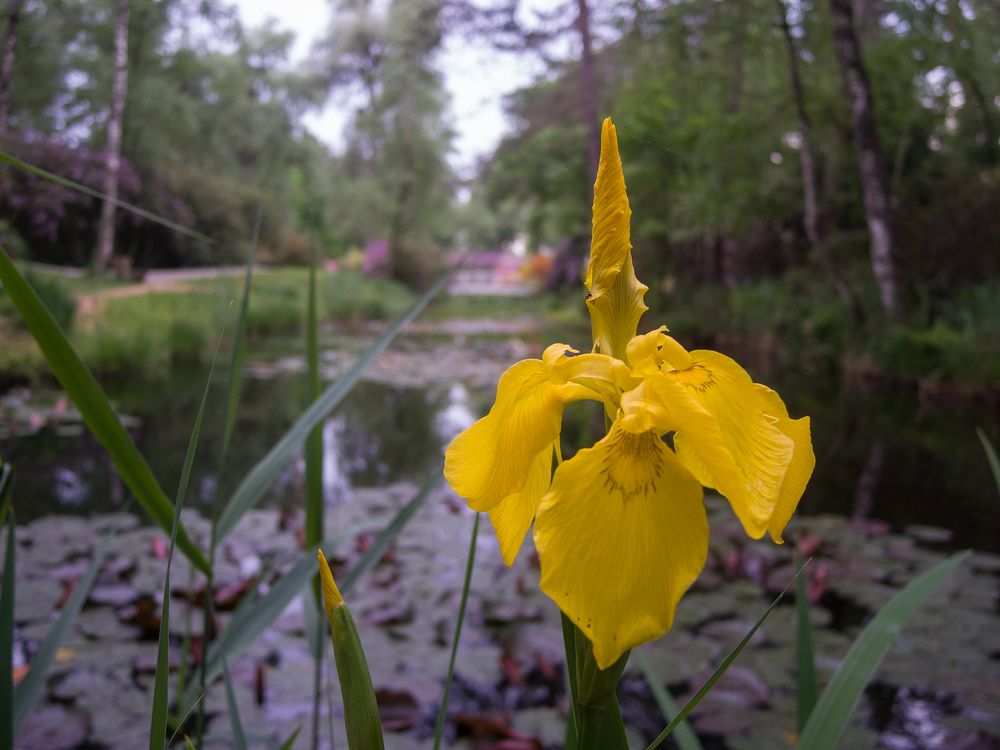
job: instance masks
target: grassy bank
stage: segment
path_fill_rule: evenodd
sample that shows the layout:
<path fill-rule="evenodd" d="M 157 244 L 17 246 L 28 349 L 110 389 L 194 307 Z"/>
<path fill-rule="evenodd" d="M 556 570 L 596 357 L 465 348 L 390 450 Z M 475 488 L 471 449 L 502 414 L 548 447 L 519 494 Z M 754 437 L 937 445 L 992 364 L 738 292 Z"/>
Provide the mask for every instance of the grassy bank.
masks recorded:
<path fill-rule="evenodd" d="M 199 361 L 206 355 L 228 318 L 231 326 L 238 314 L 237 306 L 243 283 L 241 275 L 179 282 L 161 288 L 108 282 L 84 278 L 69 278 L 33 271 L 32 282 L 64 328 L 88 365 L 100 374 L 152 375 L 176 361 Z M 319 314 L 323 321 L 351 322 L 394 318 L 414 302 L 415 294 L 396 282 L 368 279 L 357 273 L 346 271 L 333 274 L 319 273 Z M 255 337 L 278 334 L 298 335 L 305 318 L 309 271 L 301 268 L 285 268 L 255 273 L 248 315 L 248 336 Z M 42 356 L 0 290 L 0 338 L 5 342 L 0 352 L 0 372 L 3 380 L 35 379 L 47 372 Z"/>

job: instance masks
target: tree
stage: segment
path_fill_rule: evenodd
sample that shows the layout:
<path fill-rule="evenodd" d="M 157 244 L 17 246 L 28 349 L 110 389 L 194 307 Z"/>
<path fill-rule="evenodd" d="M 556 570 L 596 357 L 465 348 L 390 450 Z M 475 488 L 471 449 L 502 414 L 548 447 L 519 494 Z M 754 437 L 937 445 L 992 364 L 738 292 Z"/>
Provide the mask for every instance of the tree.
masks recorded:
<path fill-rule="evenodd" d="M 799 128 L 799 152 L 802 177 L 803 201 L 803 223 L 807 241 L 825 269 L 838 294 L 851 310 L 856 321 L 863 319 L 863 311 L 856 297 L 848 285 L 825 245 L 820 230 L 819 187 L 813 146 L 812 123 L 806 106 L 804 89 L 799 68 L 800 54 L 791 29 L 784 0 L 776 0 L 779 16 L 779 21 L 788 54 L 789 66 L 789 76 Z"/>
<path fill-rule="evenodd" d="M 874 106 L 868 74 L 861 56 L 859 41 L 854 27 L 853 8 L 850 0 L 829 0 L 833 24 L 834 49 L 847 91 L 851 113 L 852 130 L 860 171 L 872 266 L 884 309 L 891 318 L 898 318 L 900 310 L 896 262 L 894 257 L 893 234 L 890 212 L 890 195 L 876 123 Z"/>
<path fill-rule="evenodd" d="M 0 51 L 0 133 L 6 132 L 10 98 L 10 92 L 13 73 L 13 68 L 19 18 L 24 4 L 24 0 L 9 0 L 9 6 L 7 16 L 7 22 Z"/>
<path fill-rule="evenodd" d="M 94 264 L 97 271 L 104 271 L 109 264 L 114 248 L 116 206 L 118 191 L 118 182 L 121 160 L 122 128 L 128 81 L 128 42 L 129 0 L 117 0 L 115 10 L 114 53 L 114 72 L 111 108 L 108 116 L 106 145 L 107 165 L 102 189 L 106 196 L 99 218 L 97 248 Z"/>

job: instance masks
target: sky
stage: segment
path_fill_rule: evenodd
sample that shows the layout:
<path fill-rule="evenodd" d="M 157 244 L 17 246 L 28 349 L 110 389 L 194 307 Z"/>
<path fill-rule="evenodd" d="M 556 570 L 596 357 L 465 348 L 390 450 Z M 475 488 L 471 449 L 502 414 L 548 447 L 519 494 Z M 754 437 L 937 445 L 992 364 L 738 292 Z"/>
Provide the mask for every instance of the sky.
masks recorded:
<path fill-rule="evenodd" d="M 478 158 L 491 152 L 505 131 L 507 125 L 502 107 L 503 96 L 529 83 L 542 69 L 541 62 L 527 56 L 498 52 L 484 43 L 475 44 L 453 36 L 448 38 L 439 60 L 449 95 L 453 129 L 456 133 L 451 161 L 461 173 L 470 173 Z M 244 24 L 249 27 L 259 26 L 269 18 L 277 18 L 279 27 L 295 32 L 296 38 L 292 53 L 293 65 L 305 59 L 314 41 L 327 30 L 330 20 L 329 0 L 296 0 L 280 4 L 272 0 L 234 0 Z M 322 111 L 309 113 L 304 123 L 316 136 L 336 149 L 343 144 L 343 129 L 351 110 L 332 99 Z M 535 0 L 536 4 L 545 5 L 544 0 Z"/>

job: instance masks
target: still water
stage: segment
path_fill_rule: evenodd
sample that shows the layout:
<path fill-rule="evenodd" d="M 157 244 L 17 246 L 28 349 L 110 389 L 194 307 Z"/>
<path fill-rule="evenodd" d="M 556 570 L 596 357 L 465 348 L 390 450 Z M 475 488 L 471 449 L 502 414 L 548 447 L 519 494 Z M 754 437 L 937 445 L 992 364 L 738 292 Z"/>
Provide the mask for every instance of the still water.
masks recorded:
<path fill-rule="evenodd" d="M 937 526 L 952 531 L 948 546 L 1000 551 L 1000 502 L 974 428 L 981 426 L 1000 444 L 1000 426 L 995 411 L 969 402 L 959 405 L 921 404 L 912 388 L 851 386 L 831 377 L 762 377 L 751 364 L 749 371 L 780 391 L 794 416 L 810 414 L 818 464 L 799 511 L 806 514 L 835 513 L 863 520 L 884 521 L 898 531 L 913 525 Z M 384 486 L 402 480 L 420 481 L 439 470 L 447 440 L 488 410 L 496 378 L 515 358 L 539 355 L 541 342 L 439 335 L 432 337 L 411 336 L 385 355 L 375 369 L 376 380 L 362 381 L 323 425 L 327 503 L 349 500 L 355 488 Z M 55 513 L 91 514 L 123 508 L 127 495 L 100 446 L 73 419 L 43 417 L 66 408 L 53 394 L 7 393 L 0 411 L 0 453 L 16 467 L 15 502 L 21 522 Z M 301 360 L 278 356 L 280 341 L 257 347 L 272 354 L 248 367 L 232 443 L 223 466 L 221 452 L 223 377 L 218 379 L 203 432 L 188 502 L 206 511 L 229 495 L 245 472 L 277 441 L 308 402 Z M 203 385 L 203 368 L 179 367 L 154 383 L 111 381 L 104 385 L 121 412 L 134 418 L 131 431 L 165 489 L 175 487 Z M 567 410 L 563 436 L 565 455 L 596 439 L 604 427 L 600 411 L 578 403 Z M 293 462 L 269 491 L 266 502 L 278 507 L 302 505 L 302 465 Z M 327 364 L 349 360 L 365 341 L 342 337 L 327 342 Z"/>

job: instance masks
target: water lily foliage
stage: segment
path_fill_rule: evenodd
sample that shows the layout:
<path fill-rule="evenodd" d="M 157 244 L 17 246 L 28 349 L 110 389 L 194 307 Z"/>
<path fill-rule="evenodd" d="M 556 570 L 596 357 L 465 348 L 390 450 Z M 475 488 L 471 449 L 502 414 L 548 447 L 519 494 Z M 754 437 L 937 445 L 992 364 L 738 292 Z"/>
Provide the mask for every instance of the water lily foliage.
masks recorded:
<path fill-rule="evenodd" d="M 549 345 L 540 358 L 516 362 L 500 377 L 495 403 L 488 414 L 455 438 L 446 451 L 445 475 L 452 488 L 475 510 L 489 512 L 506 563 L 511 565 L 531 525 L 541 567 L 541 588 L 591 641 L 598 666 L 606 669 L 634 646 L 661 636 L 670 629 L 679 600 L 701 572 L 707 557 L 709 531 L 703 500 L 703 486 L 725 496 L 749 537 L 760 538 L 767 534 L 778 544 L 814 468 L 809 418 L 791 419 L 778 393 L 755 382 L 733 359 L 712 350 L 687 350 L 662 326 L 637 336 L 647 288 L 636 277 L 631 259 L 630 210 L 614 124 L 608 118 L 603 125 L 601 158 L 594 193 L 592 247 L 585 285 L 593 333 L 593 351 L 583 354 L 563 343 Z M 579 399 L 602 402 L 611 427 L 600 441 L 563 462 L 560 458 L 559 439 L 563 408 Z"/>

